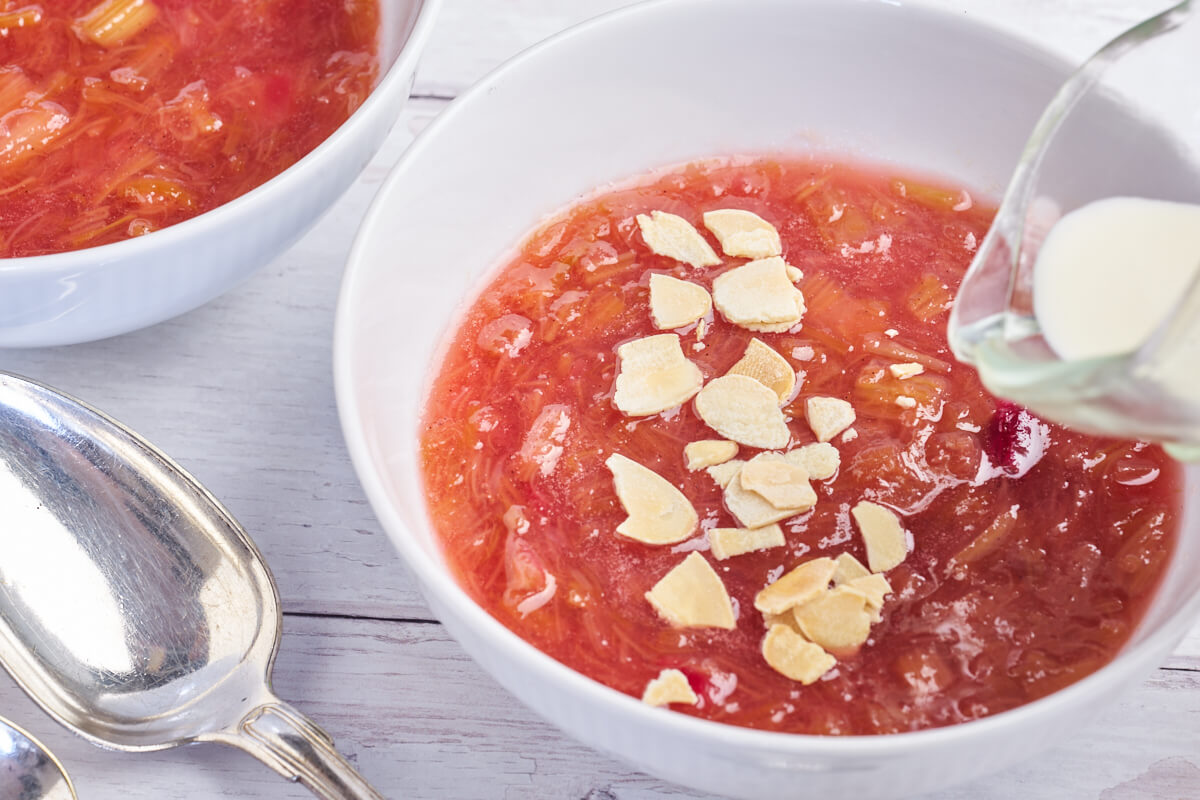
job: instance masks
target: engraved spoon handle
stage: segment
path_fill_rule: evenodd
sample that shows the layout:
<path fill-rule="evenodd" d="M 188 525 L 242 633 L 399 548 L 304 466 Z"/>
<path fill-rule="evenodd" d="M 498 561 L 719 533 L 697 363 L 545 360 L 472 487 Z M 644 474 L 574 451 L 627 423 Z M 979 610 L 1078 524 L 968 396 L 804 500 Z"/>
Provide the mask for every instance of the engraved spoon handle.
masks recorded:
<path fill-rule="evenodd" d="M 385 800 L 335 748 L 329 735 L 298 711 L 282 701 L 272 699 L 255 708 L 242 719 L 235 735 L 224 741 L 249 753 L 291 780 L 297 780 L 322 800 Z"/>

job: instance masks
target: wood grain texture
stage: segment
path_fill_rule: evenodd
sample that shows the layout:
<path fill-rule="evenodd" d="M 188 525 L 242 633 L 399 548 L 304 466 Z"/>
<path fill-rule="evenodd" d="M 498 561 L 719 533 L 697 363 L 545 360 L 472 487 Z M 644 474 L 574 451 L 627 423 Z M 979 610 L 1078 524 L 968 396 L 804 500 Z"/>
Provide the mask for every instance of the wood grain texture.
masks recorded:
<path fill-rule="evenodd" d="M 354 185 L 304 240 L 235 290 L 198 311 L 148 330 L 85 346 L 0 352 L 0 365 L 76 393 L 148 436 L 203 481 L 238 517 L 263 549 L 279 583 L 287 618 L 276 684 L 279 693 L 323 724 L 389 798 L 557 798 L 645 800 L 696 796 L 632 771 L 585 748 L 538 720 L 484 675 L 445 634 L 430 614 L 371 513 L 354 476 L 339 432 L 331 385 L 330 346 L 337 289 L 346 254 L 363 213 L 385 175 L 417 133 L 453 98 L 492 67 L 565 26 L 627 4 L 626 0 L 447 0 L 415 84 L 414 97 L 386 143 Z M 1089 729 L 1060 749 L 987 781 L 938 795 L 934 800 L 972 800 L 1092 798 L 1200 797 L 1200 642 L 1198 623 L 1165 666 Z M 68 763 L 85 800 L 160 798 L 302 798 L 308 795 L 237 752 L 205 746 L 138 756 L 101 751 L 55 727 L 5 678 L 0 680 L 2 712 L 33 729 Z M 1077 60 L 1132 19 L 1164 4 L 1145 0 L 921 0 L 921 4 L 991 23 Z M 1183 789 L 1166 794 L 1169 781 L 1182 781 Z"/>

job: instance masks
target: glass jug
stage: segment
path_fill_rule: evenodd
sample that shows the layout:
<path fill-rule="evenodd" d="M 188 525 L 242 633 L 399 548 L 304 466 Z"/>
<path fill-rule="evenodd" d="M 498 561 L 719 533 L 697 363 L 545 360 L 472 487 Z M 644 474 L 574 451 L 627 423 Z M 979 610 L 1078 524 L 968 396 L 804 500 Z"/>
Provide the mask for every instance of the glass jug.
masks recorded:
<path fill-rule="evenodd" d="M 1033 131 L 991 227 L 964 279 L 949 321 L 949 341 L 958 359 L 975 366 L 988 389 L 1053 420 L 1087 432 L 1163 442 L 1177 458 L 1200 459 L 1200 255 L 1190 282 L 1152 335 L 1134 350 L 1083 360 L 1063 360 L 1050 348 L 1036 313 L 1033 274 L 1040 245 L 1058 217 L 1098 199 L 1114 197 L 1138 197 L 1200 204 L 1200 15 L 1192 11 L 1200 0 L 1185 0 L 1125 32 L 1097 52 L 1057 93 Z M 1132 269 L 1128 281 L 1140 280 Z"/>

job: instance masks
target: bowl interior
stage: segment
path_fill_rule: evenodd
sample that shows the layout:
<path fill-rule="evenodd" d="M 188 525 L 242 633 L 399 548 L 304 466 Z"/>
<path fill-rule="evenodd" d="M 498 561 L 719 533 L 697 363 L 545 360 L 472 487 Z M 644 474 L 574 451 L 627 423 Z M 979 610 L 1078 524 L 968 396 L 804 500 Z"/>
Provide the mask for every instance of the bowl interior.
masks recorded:
<path fill-rule="evenodd" d="M 449 577 L 426 516 L 417 457 L 422 402 L 445 337 L 483 280 L 544 216 L 610 182 L 626 179 L 649 169 L 705 157 L 770 153 L 827 155 L 953 178 L 997 201 L 1033 123 L 1069 70 L 1068 65 L 1009 36 L 939 13 L 879 2 L 756 0 L 735 4 L 710 0 L 669 0 L 602 18 L 517 58 L 456 102 L 410 149 L 380 192 L 351 254 L 338 315 L 335 367 L 342 420 L 359 475 L 384 526 L 437 605 L 469 603 Z M 1097 106 L 1095 141 L 1078 159 L 1081 175 L 1096 167 L 1171 175 L 1171 147 L 1136 159 L 1113 159 L 1111 153 L 1127 151 L 1133 133 L 1163 137 L 1122 106 Z M 1200 594 L 1200 535 L 1183 541 L 1163 590 L 1137 636 L 1138 643 L 1170 624 L 1182 636 L 1181 609 Z M 1188 471 L 1186 529 L 1200 530 L 1200 467 Z"/>

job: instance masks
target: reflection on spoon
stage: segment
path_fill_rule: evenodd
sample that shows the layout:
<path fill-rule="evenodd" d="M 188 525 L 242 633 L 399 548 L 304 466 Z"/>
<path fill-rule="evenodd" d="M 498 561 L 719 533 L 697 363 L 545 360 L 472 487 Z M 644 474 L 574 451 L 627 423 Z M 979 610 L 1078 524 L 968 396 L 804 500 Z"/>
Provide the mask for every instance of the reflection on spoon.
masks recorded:
<path fill-rule="evenodd" d="M 37 739 L 6 719 L 0 718 L 0 798 L 7 800 L 77 800 L 77 796 L 70 780 L 61 764 Z"/>
<path fill-rule="evenodd" d="M 60 722 L 98 744 L 133 751 L 155 750 L 192 742 L 215 741 L 238 747 L 330 800 L 382 799 L 334 749 L 330 737 L 275 696 L 270 689 L 270 672 L 279 641 L 281 615 L 276 587 L 261 556 L 242 528 L 204 488 L 150 444 L 100 412 L 31 381 L 0 372 L 0 506 L 6 514 L 0 529 L 0 661 L 33 699 Z"/>

